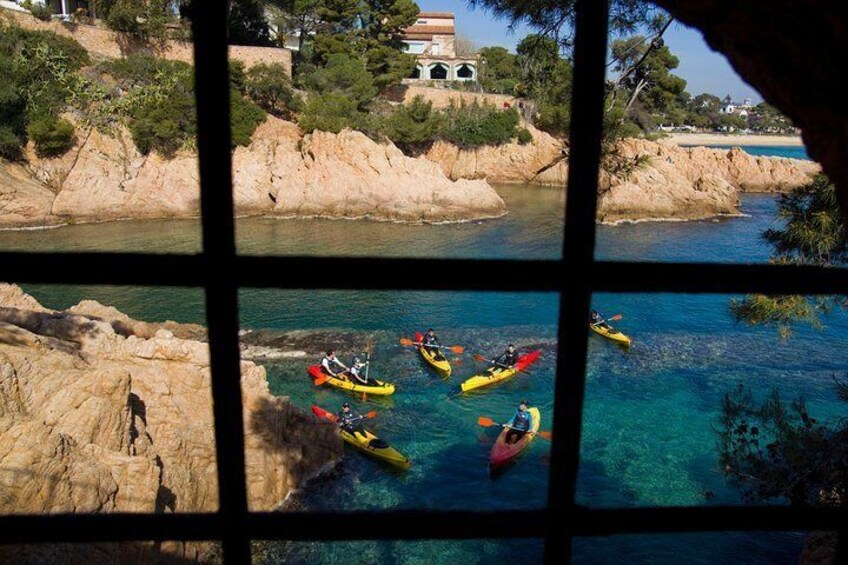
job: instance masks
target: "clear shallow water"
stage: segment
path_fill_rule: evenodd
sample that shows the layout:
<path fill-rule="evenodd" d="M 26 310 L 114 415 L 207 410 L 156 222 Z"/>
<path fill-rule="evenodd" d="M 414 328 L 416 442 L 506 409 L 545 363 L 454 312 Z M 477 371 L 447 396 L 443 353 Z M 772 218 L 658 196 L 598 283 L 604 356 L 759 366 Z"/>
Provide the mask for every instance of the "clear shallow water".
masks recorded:
<path fill-rule="evenodd" d="M 485 473 L 491 437 L 474 424 L 478 415 L 507 418 L 523 396 L 542 409 L 543 427 L 549 429 L 558 300 L 550 294 L 467 293 L 319 292 L 245 290 L 240 294 L 243 327 L 270 332 L 297 329 L 352 331 L 355 345 L 343 354 L 357 353 L 368 336 L 375 341 L 374 375 L 396 382 L 399 393 L 388 399 L 354 400 L 358 409 L 379 411 L 370 427 L 412 458 L 415 465 L 405 477 L 390 473 L 375 462 L 350 451 L 335 475 L 304 490 L 293 503 L 306 508 L 538 508 L 544 504 L 547 482 L 547 445 L 540 439 L 514 468 L 494 482 Z M 823 334 L 799 327 L 790 342 L 779 342 L 775 330 L 737 325 L 728 314 L 728 296 L 654 295 L 596 295 L 594 304 L 609 315 L 623 313 L 619 327 L 635 339 L 628 354 L 595 335 L 590 340 L 583 452 L 578 495 L 581 502 L 595 506 L 739 503 L 738 497 L 716 471 L 713 426 L 722 393 L 743 381 L 761 395 L 776 385 L 787 398 L 804 392 L 816 417 L 831 418 L 844 413 L 829 383 L 832 374 L 846 370 L 848 323 L 842 314 L 829 318 Z M 238 224 L 242 252 L 513 257 L 551 258 L 560 256 L 562 191 L 514 188 L 502 189 L 512 212 L 502 220 L 454 226 L 416 226 L 318 221 L 243 220 Z M 750 217 L 683 223 L 650 223 L 599 227 L 597 253 L 599 258 L 633 260 L 763 262 L 769 253 L 758 234 L 776 222 L 773 196 L 745 195 L 742 208 Z M 716 562 L 795 562 L 802 542 L 799 534 L 726 533 L 679 536 L 624 536 L 575 542 L 575 554 L 581 563 L 614 563 L 626 554 L 628 563 Z M 539 540 L 496 541 L 267 545 L 258 555 L 270 562 L 284 558 L 290 562 L 511 563 L 517 553 L 536 563 L 542 551 Z M 510 339 L 522 348 L 541 348 L 544 354 L 531 373 L 466 398 L 451 396 L 476 366 L 468 353 L 447 382 L 435 377 L 413 353 L 398 346 L 397 338 L 432 325 L 446 342 L 465 344 L 470 354 L 496 352 Z M 148 223 L 123 222 L 58 230 L 0 233 L 0 248 L 89 249 L 105 243 L 146 251 L 196 251 L 196 222 L 163 222 L 151 230 Z M 112 287 L 47 287 L 30 285 L 26 288 L 51 307 L 65 307 L 85 298 L 96 298 L 140 318 L 202 322 L 203 294 L 195 290 Z M 333 409 L 350 397 L 330 389 L 313 387 L 305 375 L 306 360 L 267 363 L 272 390 L 305 408 L 314 403 Z"/>

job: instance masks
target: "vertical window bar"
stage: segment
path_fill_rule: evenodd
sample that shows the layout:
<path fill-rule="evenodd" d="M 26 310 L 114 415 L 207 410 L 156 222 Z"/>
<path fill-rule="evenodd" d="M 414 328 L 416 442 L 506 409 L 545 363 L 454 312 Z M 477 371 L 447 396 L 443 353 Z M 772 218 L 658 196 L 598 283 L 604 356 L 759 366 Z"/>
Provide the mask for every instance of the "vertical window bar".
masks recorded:
<path fill-rule="evenodd" d="M 203 253 L 206 260 L 206 306 L 209 341 L 219 500 L 219 516 L 223 521 L 222 549 L 225 563 L 250 563 L 250 555 L 246 529 L 247 502 L 244 457 L 243 414 L 240 380 L 240 356 L 238 342 L 238 319 L 237 286 L 235 276 L 235 234 L 231 168 L 231 148 L 227 32 L 227 3 L 222 1 L 192 2 L 192 24 L 195 48 L 195 82 L 203 242 Z"/>
<path fill-rule="evenodd" d="M 572 530 L 561 531 L 563 521 L 554 518 L 563 516 L 575 507 L 576 482 L 579 462 L 588 337 L 587 323 L 591 297 L 591 274 L 594 262 L 595 222 L 597 206 L 597 188 L 601 151 L 608 10 L 608 0 L 577 0 L 576 17 L 571 133 L 562 266 L 563 279 L 560 283 L 560 303 L 557 375 L 555 384 L 553 434 L 548 500 L 548 510 L 551 514 L 545 545 L 545 563 L 559 564 L 570 562 L 571 554 Z"/>

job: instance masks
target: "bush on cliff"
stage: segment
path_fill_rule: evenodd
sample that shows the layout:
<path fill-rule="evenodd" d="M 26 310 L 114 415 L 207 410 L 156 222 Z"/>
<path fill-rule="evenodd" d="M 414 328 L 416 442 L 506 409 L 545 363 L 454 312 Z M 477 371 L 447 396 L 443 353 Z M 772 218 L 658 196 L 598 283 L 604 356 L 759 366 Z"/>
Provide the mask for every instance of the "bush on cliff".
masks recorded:
<path fill-rule="evenodd" d="M 250 144 L 253 133 L 260 124 L 265 121 L 267 114 L 259 107 L 236 91 L 232 89 L 231 94 L 231 142 L 233 149 L 237 146 L 246 146 Z"/>
<path fill-rule="evenodd" d="M 317 130 L 338 133 L 343 129 L 348 128 L 362 131 L 368 129 L 370 117 L 367 113 L 359 111 L 356 102 L 343 94 L 330 92 L 330 93 L 310 95 L 304 111 L 301 115 L 298 124 L 307 133 Z"/>
<path fill-rule="evenodd" d="M 64 119 L 49 115 L 44 115 L 31 120 L 27 128 L 28 137 L 34 142 L 36 154 L 41 157 L 53 157 L 61 155 L 70 149 L 74 142 L 75 134 L 75 129 L 72 123 Z"/>
<path fill-rule="evenodd" d="M 450 142 L 462 147 L 473 147 L 507 143 L 517 136 L 520 119 L 518 112 L 513 108 L 499 109 L 491 105 L 475 103 L 454 105 L 445 110 L 445 121 L 440 133 L 441 137 Z"/>
<path fill-rule="evenodd" d="M 291 119 L 293 113 L 301 110 L 303 105 L 300 97 L 293 89 L 284 66 L 280 64 L 258 64 L 248 70 L 245 76 L 244 88 L 251 100 L 268 113 L 283 119 Z"/>
<path fill-rule="evenodd" d="M 108 10 L 105 16 L 107 25 L 113 30 L 131 34 L 144 39 L 165 39 L 167 35 L 167 25 L 175 21 L 174 6 L 173 0 L 115 0 L 108 3 Z"/>
<path fill-rule="evenodd" d="M 404 150 L 411 150 L 433 141 L 439 136 L 439 132 L 443 122 L 443 116 L 432 108 L 432 102 L 424 100 L 419 94 L 408 104 L 399 107 L 392 113 L 383 119 L 380 132 Z"/>
<path fill-rule="evenodd" d="M 345 54 L 338 53 L 329 56 L 326 66 L 317 68 L 307 76 L 303 78 L 303 83 L 309 91 L 321 95 L 329 93 L 342 95 L 354 103 L 358 110 L 366 111 L 378 92 L 374 85 L 372 76 L 361 61 Z"/>

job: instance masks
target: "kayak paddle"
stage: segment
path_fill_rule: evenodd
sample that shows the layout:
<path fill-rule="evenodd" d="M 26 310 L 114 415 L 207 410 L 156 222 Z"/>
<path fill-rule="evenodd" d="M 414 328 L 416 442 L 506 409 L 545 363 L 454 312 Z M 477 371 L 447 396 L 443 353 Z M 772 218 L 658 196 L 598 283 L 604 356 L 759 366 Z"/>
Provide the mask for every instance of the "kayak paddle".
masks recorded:
<path fill-rule="evenodd" d="M 479 354 L 474 354 L 474 359 L 479 362 L 485 362 L 492 363 L 500 367 L 506 369 L 510 367 L 491 359 L 488 359 L 483 356 Z M 528 374 L 532 374 L 529 370 L 523 369 L 518 372 L 523 372 Z"/>
<path fill-rule="evenodd" d="M 506 424 L 501 424 L 496 422 L 490 418 L 479 416 L 477 422 L 479 426 L 486 427 L 490 427 L 494 426 L 507 427 Z M 540 436 L 545 439 L 550 440 L 552 439 L 552 433 L 548 431 L 541 431 L 534 434 Z M 527 433 L 533 433 L 532 431 Z"/>
<path fill-rule="evenodd" d="M 314 380 L 314 384 L 315 386 L 319 386 L 325 383 L 330 376 L 322 373 L 321 376 L 315 378 Z M 349 369 L 336 374 L 337 375 L 342 375 L 348 372 L 349 370 Z M 337 376 L 334 378 L 338 378 Z"/>
<path fill-rule="evenodd" d="M 463 353 L 465 348 L 463 346 L 453 345 L 455 346 L 434 345 L 436 346 L 427 346 L 436 349 L 449 349 L 451 352 L 459 354 Z M 400 338 L 400 344 L 404 346 L 421 346 L 422 344 L 420 341 L 416 342 L 410 339 L 406 338 Z"/>
<path fill-rule="evenodd" d="M 618 314 L 609 318 L 608 317 L 608 321 L 615 321 L 620 320 L 624 317 L 620 314 Z"/>

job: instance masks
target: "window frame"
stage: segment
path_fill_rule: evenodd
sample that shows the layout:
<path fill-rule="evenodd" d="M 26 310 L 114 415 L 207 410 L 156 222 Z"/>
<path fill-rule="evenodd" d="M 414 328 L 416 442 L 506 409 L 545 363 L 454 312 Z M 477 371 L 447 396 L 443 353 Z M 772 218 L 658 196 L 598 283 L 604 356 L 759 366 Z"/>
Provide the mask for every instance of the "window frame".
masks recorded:
<path fill-rule="evenodd" d="M 229 120 L 226 2 L 194 2 L 192 15 L 197 91 L 198 150 L 200 173 L 203 251 L 195 255 L 0 252 L 4 280 L 52 284 L 88 284 L 204 287 L 206 296 L 218 481 L 219 511 L 205 514 L 125 514 L 0 516 L 0 543 L 101 542 L 143 540 L 205 540 L 222 542 L 224 563 L 250 563 L 250 540 L 314 540 L 540 538 L 545 540 L 545 563 L 569 562 L 573 537 L 634 533 L 776 530 L 835 530 L 848 539 L 848 509 L 753 506 L 594 509 L 576 504 L 588 337 L 585 325 L 593 292 L 840 294 L 848 292 L 848 270 L 800 266 L 637 263 L 594 260 L 598 174 L 600 161 L 607 34 L 608 0 L 577 0 L 573 92 L 568 186 L 563 254 L 560 260 L 534 261 L 291 257 L 243 257 L 236 254 Z M 275 288 L 513 291 L 558 291 L 560 310 L 548 504 L 546 509 L 514 511 L 436 511 L 418 510 L 354 512 L 336 528 L 324 527 L 339 514 L 324 512 L 249 512 L 247 503 L 238 336 L 238 291 L 240 287 Z M 364 272 L 379 267 L 381 279 L 346 278 L 329 281 L 318 275 L 328 267 Z M 504 273 L 498 280 L 483 280 L 476 275 L 482 269 Z M 434 279 L 430 273 L 449 271 L 456 274 L 448 279 Z M 837 559 L 846 557 L 846 544 L 842 542 Z"/>

